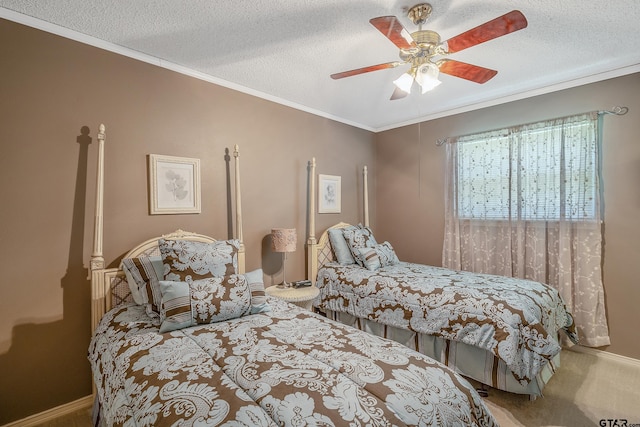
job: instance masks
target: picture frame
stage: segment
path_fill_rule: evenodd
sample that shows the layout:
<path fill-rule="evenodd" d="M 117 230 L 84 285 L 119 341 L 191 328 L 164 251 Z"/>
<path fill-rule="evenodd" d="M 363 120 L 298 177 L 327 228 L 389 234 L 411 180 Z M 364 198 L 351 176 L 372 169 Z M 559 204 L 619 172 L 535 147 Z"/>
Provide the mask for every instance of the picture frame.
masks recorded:
<path fill-rule="evenodd" d="M 319 174 L 318 184 L 319 188 L 318 195 L 318 213 L 341 213 L 341 177 L 339 176 L 327 175 Z"/>
<path fill-rule="evenodd" d="M 201 213 L 200 163 L 200 159 L 153 154 L 149 154 L 149 179 L 150 195 L 149 199 L 151 215 L 170 214 L 190 214 Z"/>

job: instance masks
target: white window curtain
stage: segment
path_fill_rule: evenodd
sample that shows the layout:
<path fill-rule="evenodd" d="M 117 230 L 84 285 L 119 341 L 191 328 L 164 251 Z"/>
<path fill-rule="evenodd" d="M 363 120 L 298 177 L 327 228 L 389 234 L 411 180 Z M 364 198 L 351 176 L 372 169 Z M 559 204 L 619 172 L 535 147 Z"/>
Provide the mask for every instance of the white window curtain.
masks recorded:
<path fill-rule="evenodd" d="M 546 283 L 558 289 L 574 317 L 581 344 L 596 347 L 610 344 L 605 309 L 601 267 L 602 234 L 600 188 L 600 155 L 599 116 L 596 112 L 450 139 L 447 145 L 447 163 L 445 213 L 445 234 L 443 250 L 443 265 L 448 268 L 523 278 Z"/>

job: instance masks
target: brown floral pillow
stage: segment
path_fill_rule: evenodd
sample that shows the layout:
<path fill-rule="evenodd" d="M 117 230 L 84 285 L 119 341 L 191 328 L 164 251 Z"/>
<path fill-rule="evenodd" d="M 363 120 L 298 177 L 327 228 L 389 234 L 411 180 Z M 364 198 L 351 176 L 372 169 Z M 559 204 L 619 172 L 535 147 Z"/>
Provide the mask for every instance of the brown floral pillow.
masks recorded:
<path fill-rule="evenodd" d="M 343 234 L 349 246 L 353 257 L 358 265 L 365 267 L 364 260 L 360 253 L 360 249 L 375 247 L 377 244 L 372 231 L 369 227 L 359 226 L 357 227 L 351 226 L 343 229 Z"/>
<path fill-rule="evenodd" d="M 270 311 L 271 307 L 266 302 L 261 269 L 241 275 L 235 274 L 223 277 L 213 277 L 186 282 L 178 281 L 160 281 L 160 289 L 162 295 L 160 317 L 161 322 L 160 333 L 171 331 L 197 325 L 219 322 L 247 315 Z"/>
<path fill-rule="evenodd" d="M 237 273 L 237 256 L 240 246 L 239 240 L 232 240 L 218 241 L 210 243 L 185 240 L 171 240 L 159 239 L 158 244 L 164 266 L 164 280 L 171 281 L 190 281 L 213 277 L 222 277 Z"/>

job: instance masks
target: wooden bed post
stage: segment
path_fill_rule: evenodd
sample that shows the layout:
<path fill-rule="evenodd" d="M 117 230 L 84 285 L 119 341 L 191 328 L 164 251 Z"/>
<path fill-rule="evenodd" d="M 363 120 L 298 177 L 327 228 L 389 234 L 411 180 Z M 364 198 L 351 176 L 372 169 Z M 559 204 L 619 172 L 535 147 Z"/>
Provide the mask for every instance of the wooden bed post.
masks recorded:
<path fill-rule="evenodd" d="M 104 303 L 104 276 L 99 270 L 104 269 L 103 245 L 103 213 L 104 191 L 104 154 L 105 126 L 101 123 L 97 137 L 98 141 L 98 157 L 96 187 L 96 193 L 95 216 L 94 227 L 93 250 L 90 262 L 93 302 L 92 300 L 93 310 L 92 326 L 97 325 L 105 310 Z"/>
<path fill-rule="evenodd" d="M 363 169 L 363 190 L 364 196 L 363 194 L 364 212 L 364 226 L 369 227 L 369 211 L 368 188 L 368 170 L 366 164 Z"/>
<path fill-rule="evenodd" d="M 307 263 L 307 279 L 311 281 L 313 286 L 315 283 L 315 273 L 318 267 L 317 250 L 315 232 L 315 174 L 316 162 L 314 156 L 308 165 L 308 214 L 309 216 L 308 221 L 309 225 L 307 243 L 307 254 L 308 258 Z"/>
<path fill-rule="evenodd" d="M 236 144 L 234 148 L 235 168 L 235 190 L 236 230 L 236 237 L 240 242 L 240 249 L 238 255 L 238 259 L 239 273 L 245 273 L 245 247 L 243 237 L 242 217 L 241 200 L 240 168 L 239 165 L 239 146 Z"/>

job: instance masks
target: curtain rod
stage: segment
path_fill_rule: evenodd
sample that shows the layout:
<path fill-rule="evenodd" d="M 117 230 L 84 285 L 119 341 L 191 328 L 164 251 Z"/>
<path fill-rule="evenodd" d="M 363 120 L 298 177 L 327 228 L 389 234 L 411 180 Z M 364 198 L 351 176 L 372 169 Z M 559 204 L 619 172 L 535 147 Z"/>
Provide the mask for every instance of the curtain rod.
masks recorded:
<path fill-rule="evenodd" d="M 620 115 L 624 115 L 628 113 L 629 108 L 625 106 L 621 107 L 622 106 L 615 106 L 610 110 L 606 110 L 598 111 L 598 114 L 603 114 Z"/>
<path fill-rule="evenodd" d="M 601 110 L 597 111 L 597 114 L 602 115 L 604 114 L 609 115 L 616 115 L 621 116 L 627 114 L 629 108 L 625 106 L 616 106 L 608 110 Z M 441 146 L 448 142 L 452 137 L 441 138 L 436 140 L 436 146 Z"/>

